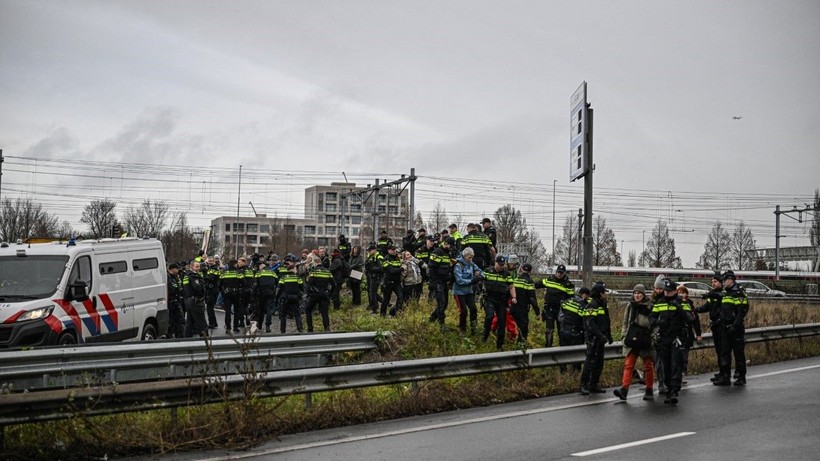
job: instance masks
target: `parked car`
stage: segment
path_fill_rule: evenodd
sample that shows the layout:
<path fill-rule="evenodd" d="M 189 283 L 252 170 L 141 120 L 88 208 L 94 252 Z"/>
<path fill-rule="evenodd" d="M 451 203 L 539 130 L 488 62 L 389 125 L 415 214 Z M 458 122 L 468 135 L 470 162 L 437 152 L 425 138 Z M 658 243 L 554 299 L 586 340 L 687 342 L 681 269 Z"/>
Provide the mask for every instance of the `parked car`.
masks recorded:
<path fill-rule="evenodd" d="M 773 297 L 786 297 L 786 293 L 782 291 L 770 288 L 761 282 L 752 280 L 738 280 L 736 283 L 745 291 L 747 295 Z"/>
<path fill-rule="evenodd" d="M 712 288 L 707 284 L 702 282 L 692 281 L 685 281 L 683 282 L 678 282 L 678 286 L 679 285 L 685 286 L 688 290 L 689 296 L 694 298 L 703 296 L 709 292 Z"/>

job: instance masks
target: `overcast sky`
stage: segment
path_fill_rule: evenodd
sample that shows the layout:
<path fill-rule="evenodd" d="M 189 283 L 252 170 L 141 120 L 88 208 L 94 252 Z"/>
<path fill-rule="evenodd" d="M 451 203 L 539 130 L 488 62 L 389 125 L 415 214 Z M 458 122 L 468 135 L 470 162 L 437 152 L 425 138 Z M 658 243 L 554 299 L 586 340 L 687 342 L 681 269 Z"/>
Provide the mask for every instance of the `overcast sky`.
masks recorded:
<path fill-rule="evenodd" d="M 582 206 L 583 184 L 569 182 L 569 98 L 582 81 L 587 81 L 595 118 L 596 208 L 613 227 L 624 251 L 641 250 L 643 235 L 659 219 L 670 220 L 685 266 L 693 266 L 702 250 L 708 223 L 720 219 L 731 227 L 740 218 L 750 223 L 760 246 L 774 246 L 774 205 L 803 206 L 820 186 L 820 3 L 816 1 L 563 2 L 551 1 L 22 1 L 0 0 L 0 146 L 7 157 L 203 166 L 215 169 L 310 171 L 347 173 L 400 174 L 416 168 L 420 193 L 418 207 L 426 217 L 436 202 L 472 221 L 510 201 L 518 205 L 551 248 L 553 179 L 558 181 L 558 228 L 566 215 Z M 9 158 L 4 166 L 3 197 L 29 194 L 56 208 L 54 187 L 64 181 L 15 171 Z M 464 191 L 474 197 L 451 200 L 464 178 L 510 183 L 509 198 Z M 256 183 L 242 192 L 274 213 L 278 191 L 260 192 Z M 194 224 L 203 225 L 223 212 L 209 207 L 203 191 Z M 806 245 L 805 225 L 793 223 L 781 245 Z M 77 210 L 60 214 L 80 226 Z M 288 203 L 299 210 L 301 186 Z M 163 192 L 191 197 L 190 188 Z M 96 193 L 73 191 L 79 201 Z M 541 191 L 527 191 L 527 184 L 544 185 Z"/>

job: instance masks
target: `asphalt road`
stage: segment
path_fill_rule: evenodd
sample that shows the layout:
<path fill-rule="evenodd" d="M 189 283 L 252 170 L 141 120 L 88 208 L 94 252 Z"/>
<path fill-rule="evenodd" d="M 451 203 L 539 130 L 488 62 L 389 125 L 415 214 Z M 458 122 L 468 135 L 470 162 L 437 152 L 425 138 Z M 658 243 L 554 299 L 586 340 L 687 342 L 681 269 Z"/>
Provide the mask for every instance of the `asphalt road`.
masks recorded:
<path fill-rule="evenodd" d="M 609 393 L 595 396 L 566 395 L 493 406 L 287 436 L 246 452 L 211 452 L 166 456 L 161 459 L 182 461 L 263 460 L 383 460 L 398 461 L 498 459 L 506 461 L 519 460 L 597 459 L 616 460 L 787 460 L 820 459 L 820 361 L 818 357 L 749 368 L 747 387 L 713 387 L 708 380 L 711 375 L 690 376 L 677 406 L 664 405 L 662 397 L 650 402 L 641 401 L 640 386 L 633 388 L 629 400 L 622 402 Z"/>

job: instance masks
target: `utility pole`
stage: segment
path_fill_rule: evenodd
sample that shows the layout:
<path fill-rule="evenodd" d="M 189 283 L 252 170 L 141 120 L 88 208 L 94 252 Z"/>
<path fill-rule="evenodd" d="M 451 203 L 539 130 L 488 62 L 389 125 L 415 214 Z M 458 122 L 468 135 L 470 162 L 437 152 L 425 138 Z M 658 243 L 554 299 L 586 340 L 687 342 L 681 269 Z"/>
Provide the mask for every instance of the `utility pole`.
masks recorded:
<path fill-rule="evenodd" d="M 241 184 L 241 179 L 242 165 L 239 166 L 238 187 L 237 207 L 236 214 L 236 220 L 234 224 L 234 229 L 235 247 L 235 252 L 234 257 L 238 259 L 239 257 L 239 238 L 238 233 L 240 210 Z"/>
<path fill-rule="evenodd" d="M 577 250 L 578 256 L 577 254 L 576 264 L 578 268 L 579 274 L 583 270 L 581 265 L 582 257 L 582 245 L 584 224 L 583 223 L 584 216 L 583 209 L 579 208 L 578 213 L 578 229 Z M 588 286 L 586 280 L 584 280 L 585 286 Z"/>
<path fill-rule="evenodd" d="M 775 238 L 776 242 L 775 249 L 775 280 L 779 282 L 780 262 L 780 238 L 782 237 L 780 234 L 780 215 L 783 214 L 799 223 L 802 223 L 802 214 L 818 210 L 814 207 L 807 206 L 803 209 L 799 209 L 795 205 L 792 210 L 784 211 L 780 211 L 780 205 L 777 205 L 774 213 L 776 216 L 776 225 Z M 798 217 L 796 219 L 790 216 L 789 213 L 797 213 Z"/>
<path fill-rule="evenodd" d="M 593 268 L 592 264 L 593 256 L 592 220 L 593 214 L 593 174 L 595 167 L 593 161 L 593 109 L 588 105 L 588 118 L 587 129 L 588 159 L 589 171 L 584 177 L 584 242 L 583 265 L 584 283 L 591 288 L 592 285 L 592 272 Z"/>
<path fill-rule="evenodd" d="M 555 244 L 555 196 L 557 178 L 553 182 L 553 192 L 552 215 L 552 250 L 550 258 L 550 266 L 553 266 L 555 262 L 554 260 Z"/>
<path fill-rule="evenodd" d="M 410 178 L 403 174 L 399 179 L 389 182 L 385 180 L 382 182 L 377 178 L 374 185 L 369 185 L 365 188 L 342 194 L 343 199 L 353 194 L 361 196 L 368 194 L 365 198 L 361 200 L 362 204 L 373 198 L 372 212 L 373 220 L 373 241 L 378 242 L 379 222 L 379 191 L 386 188 L 397 187 L 396 194 L 398 200 L 400 200 L 402 194 L 407 185 L 411 186 L 410 209 L 410 216 L 407 220 L 412 223 L 412 216 L 414 212 L 414 184 L 417 177 L 415 174 L 415 168 L 411 168 Z M 390 205 L 388 192 L 386 211 L 389 216 Z M 400 209 L 400 202 L 397 202 L 397 209 Z M 399 189 L 400 184 L 405 184 L 405 186 Z"/>
<path fill-rule="evenodd" d="M 415 168 L 411 168 L 409 182 L 410 180 L 410 193 L 409 204 L 408 225 L 408 229 L 414 229 L 415 209 L 414 198 L 415 194 L 415 190 L 414 185 L 417 178 L 415 174 Z M 400 200 L 400 194 L 399 197 Z"/>

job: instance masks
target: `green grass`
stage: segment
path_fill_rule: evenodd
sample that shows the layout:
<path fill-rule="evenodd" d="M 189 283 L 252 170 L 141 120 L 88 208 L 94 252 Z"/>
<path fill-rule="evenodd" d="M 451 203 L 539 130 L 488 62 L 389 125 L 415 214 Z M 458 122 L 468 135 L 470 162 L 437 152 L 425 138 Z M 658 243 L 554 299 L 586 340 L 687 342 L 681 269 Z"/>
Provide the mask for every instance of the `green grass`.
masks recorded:
<path fill-rule="evenodd" d="M 261 399 L 250 396 L 244 400 L 166 410 L 95 417 L 77 416 L 71 419 L 46 423 L 9 426 L 5 428 L 5 449 L 1 459 L 19 460 L 44 459 L 83 459 L 216 448 L 240 449 L 249 447 L 284 434 L 329 428 L 414 415 L 418 415 L 575 392 L 580 381 L 577 372 L 560 373 L 554 368 L 548 368 L 394 385 L 312 394 L 310 409 L 303 395 Z M 457 310 L 451 300 L 446 321 L 448 331 L 442 333 L 437 325 L 427 321 L 434 307 L 425 300 L 419 304 L 411 303 L 395 318 L 373 315 L 362 307 L 354 308 L 344 299 L 342 310 L 331 310 L 331 330 L 336 331 L 390 331 L 393 335 L 376 340 L 381 346 L 373 352 L 340 354 L 335 358 L 339 364 L 408 359 L 491 352 L 495 351 L 494 337 L 487 343 L 481 342 L 481 336 L 461 336 L 457 330 Z M 820 307 L 798 304 L 769 304 L 754 301 L 747 322 L 748 327 L 816 322 L 820 321 Z M 785 340 L 747 346 L 747 357 L 752 365 L 816 355 L 820 355 L 820 338 Z M 717 368 L 712 350 L 692 351 L 689 364 L 691 374 L 704 373 Z M 606 363 L 602 379 L 604 386 L 619 385 L 623 362 L 614 360 Z M 531 314 L 529 347 L 542 347 L 544 342 L 544 323 Z M 613 302 L 611 308 L 613 331 L 618 339 L 623 306 Z M 505 351 L 524 347 L 508 341 Z M 483 323 L 483 311 L 479 310 L 479 331 Z"/>

